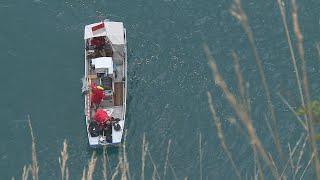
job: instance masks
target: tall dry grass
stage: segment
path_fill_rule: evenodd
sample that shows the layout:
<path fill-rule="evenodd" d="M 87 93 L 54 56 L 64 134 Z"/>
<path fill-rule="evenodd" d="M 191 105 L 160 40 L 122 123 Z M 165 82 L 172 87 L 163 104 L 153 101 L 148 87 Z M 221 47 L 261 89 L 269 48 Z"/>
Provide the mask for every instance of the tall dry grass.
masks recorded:
<path fill-rule="evenodd" d="M 39 168 L 37 158 L 35 138 L 33 132 L 30 116 L 28 116 L 28 124 L 30 129 L 30 133 L 32 140 L 32 163 L 30 168 L 33 180 L 37 180 L 39 179 L 38 176 Z"/>
<path fill-rule="evenodd" d="M 224 134 L 222 129 L 221 126 L 221 122 L 216 113 L 216 111 L 213 104 L 212 100 L 212 96 L 210 92 L 207 92 L 209 106 L 214 122 L 216 126 L 218 136 L 220 140 L 222 148 L 223 148 L 227 155 L 238 178 L 241 179 L 241 174 L 239 170 L 232 157 L 232 153 L 230 152 L 228 147 L 227 146 L 225 142 Z"/>
<path fill-rule="evenodd" d="M 215 61 L 207 45 L 204 45 L 204 50 L 208 60 L 209 65 L 213 73 L 215 84 L 222 90 L 225 95 L 226 99 L 240 119 L 242 124 L 246 127 L 247 132 L 250 138 L 252 146 L 253 149 L 257 149 L 257 151 L 268 165 L 272 173 L 275 178 L 279 178 L 279 174 L 276 168 L 274 168 L 272 161 L 260 140 L 256 134 L 255 129 L 253 125 L 252 120 L 248 113 L 248 112 L 238 101 L 236 97 L 229 89 L 222 77 L 218 69 Z"/>
<path fill-rule="evenodd" d="M 61 173 L 61 178 L 62 180 L 67 179 L 69 179 L 69 172 L 68 168 L 66 164 L 68 159 L 67 147 L 68 147 L 66 139 L 65 141 L 64 139 L 62 151 L 60 153 L 59 162 Z"/>
<path fill-rule="evenodd" d="M 275 112 L 271 98 L 271 94 L 266 79 L 260 56 L 259 55 L 255 44 L 254 37 L 252 30 L 251 30 L 247 16 L 241 5 L 241 0 L 234 0 L 234 2 L 231 7 L 230 12 L 240 23 L 247 36 L 250 45 L 253 53 L 254 59 L 258 68 L 259 75 L 262 83 L 263 88 L 265 92 L 267 100 L 268 108 L 270 112 L 272 125 L 272 129 L 273 139 L 280 156 L 283 160 L 283 155 L 280 144 L 280 140 L 278 130 Z"/>
<path fill-rule="evenodd" d="M 131 180 L 130 168 L 128 158 L 127 156 L 126 143 L 123 143 L 119 149 L 118 162 L 115 168 L 111 170 L 107 148 L 105 147 L 103 148 L 102 161 L 102 175 L 103 179 L 108 180 L 108 179 L 113 180 L 117 179 L 126 180 Z M 142 160 L 141 179 L 145 178 L 145 168 L 146 164 L 151 164 L 153 168 L 153 171 L 151 179 L 156 180 L 166 179 L 168 172 L 168 168 L 170 168 L 172 175 L 174 179 L 178 179 L 174 169 L 171 164 L 169 156 L 170 152 L 171 140 L 168 141 L 168 145 L 166 153 L 166 160 L 164 164 L 164 168 L 163 177 L 161 177 L 156 163 L 153 158 L 151 153 L 148 148 L 149 143 L 146 138 L 146 136 L 144 133 L 142 144 Z M 23 167 L 21 175 L 21 180 L 26 180 L 30 179 L 30 173 L 32 180 L 38 180 L 39 169 L 37 157 L 36 145 L 36 141 L 34 136 L 31 121 L 29 116 L 28 122 L 32 141 L 32 163 Z M 63 143 L 62 149 L 58 158 L 59 165 L 60 169 L 60 174 L 61 180 L 68 180 L 70 177 L 68 165 L 69 156 L 68 151 L 68 144 L 66 139 Z M 90 159 L 83 169 L 81 180 L 94 180 L 93 176 L 96 172 L 96 167 L 99 166 L 98 159 L 99 158 L 96 152 L 94 150 Z M 126 131 L 124 137 L 124 142 L 126 142 Z M 150 179 L 148 176 L 146 179 Z M 14 179 L 14 177 L 11 178 Z"/>
<path fill-rule="evenodd" d="M 300 29 L 298 18 L 298 14 L 296 2 L 295 0 L 292 0 L 292 15 L 294 30 L 295 35 L 297 39 L 297 43 L 298 51 L 300 56 L 302 73 L 304 96 L 305 94 L 306 104 L 309 105 L 310 103 L 310 97 L 309 90 L 308 79 L 304 49 L 304 41 L 303 36 Z M 317 177 L 317 179 L 320 179 L 320 174 L 319 169 L 320 171 L 320 166 L 318 156 L 318 152 L 316 144 L 315 133 L 313 122 L 313 115 L 310 108 L 307 108 L 307 117 L 308 121 L 307 121 L 309 137 L 310 139 L 311 148 L 313 152 L 314 158 L 315 169 Z"/>
<path fill-rule="evenodd" d="M 241 0 L 234 0 L 230 12 L 240 23 L 249 41 L 258 70 L 267 101 L 268 109 L 271 119 L 271 126 L 267 120 L 268 127 L 278 153 L 281 158 L 280 163 L 276 164 L 271 154 L 264 148 L 263 144 L 255 132 L 255 129 L 252 123 L 253 120 L 248 111 L 251 105 L 243 101 L 248 98 L 244 90 L 244 82 L 237 56 L 233 50 L 232 55 L 234 62 L 234 66 L 236 77 L 238 81 L 237 85 L 240 93 L 240 98 L 238 99 L 236 94 L 232 93 L 223 78 L 210 51 L 209 47 L 205 43 L 204 49 L 208 62 L 213 74 L 215 85 L 223 91 L 225 98 L 239 118 L 240 122 L 245 128 L 254 154 L 255 168 L 255 172 L 254 177 L 261 179 L 265 178 L 259 160 L 261 157 L 264 164 L 268 165 L 270 171 L 275 179 L 288 179 L 289 176 L 294 179 L 298 178 L 302 179 L 311 162 L 314 162 L 315 173 L 320 180 L 319 171 L 319 166 L 317 146 L 315 136 L 315 132 L 311 108 L 307 108 L 310 103 L 310 98 L 308 81 L 308 77 L 306 69 L 306 62 L 304 52 L 303 37 L 299 26 L 298 15 L 298 9 L 295 0 L 291 0 L 292 11 L 291 12 L 294 35 L 297 40 L 296 45 L 299 56 L 302 65 L 299 67 L 296 59 L 287 21 L 285 4 L 282 0 L 277 0 L 281 15 L 281 19 L 284 27 L 291 58 L 291 64 L 293 65 L 301 103 L 301 107 L 306 108 L 308 112 L 301 120 L 296 111 L 280 93 L 278 94 L 282 102 L 288 107 L 298 120 L 303 127 L 306 135 L 303 142 L 303 136 L 298 140 L 293 148 L 288 144 L 288 154 L 283 154 L 282 149 L 281 140 L 278 134 L 276 117 L 271 99 L 271 95 L 259 54 L 256 47 L 252 30 L 251 30 L 248 18 L 241 5 Z M 221 127 L 221 123 L 214 107 L 211 94 L 208 91 L 208 102 L 221 144 L 237 176 L 240 180 L 238 169 L 234 162 L 232 155 L 224 139 L 223 131 Z M 302 164 L 302 158 L 307 150 L 307 144 L 311 149 L 310 159 L 305 167 Z M 316 47 L 320 58 L 320 46 L 318 43 Z M 291 174 L 287 171 L 291 168 Z M 302 76 L 298 73 L 302 71 Z M 300 172 L 300 178 L 298 176 Z"/>

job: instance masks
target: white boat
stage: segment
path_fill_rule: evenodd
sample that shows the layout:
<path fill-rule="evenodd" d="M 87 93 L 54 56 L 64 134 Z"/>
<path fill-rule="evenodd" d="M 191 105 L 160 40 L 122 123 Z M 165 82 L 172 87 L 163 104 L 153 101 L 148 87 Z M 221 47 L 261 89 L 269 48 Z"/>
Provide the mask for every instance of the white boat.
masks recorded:
<path fill-rule="evenodd" d="M 85 42 L 85 74 L 83 81 L 82 93 L 84 94 L 85 112 L 85 121 L 89 144 L 91 147 L 112 146 L 121 144 L 123 136 L 124 130 L 126 110 L 127 86 L 127 58 L 126 35 L 126 30 L 124 27 L 122 22 L 116 22 L 105 20 L 104 21 L 91 24 L 85 26 L 84 38 Z M 98 109 L 107 112 L 108 117 L 112 117 L 112 122 L 108 120 L 108 127 L 105 129 L 96 127 L 94 116 Z M 103 91 L 104 96 L 98 105 L 93 104 L 93 92 L 92 87 L 93 83 Z"/>

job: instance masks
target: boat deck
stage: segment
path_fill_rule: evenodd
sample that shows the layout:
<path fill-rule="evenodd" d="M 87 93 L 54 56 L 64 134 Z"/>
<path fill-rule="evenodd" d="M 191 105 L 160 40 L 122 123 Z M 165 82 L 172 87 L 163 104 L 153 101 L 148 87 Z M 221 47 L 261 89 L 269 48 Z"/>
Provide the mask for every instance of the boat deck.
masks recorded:
<path fill-rule="evenodd" d="M 114 107 L 106 108 L 106 110 L 110 112 L 112 117 L 122 119 L 123 117 L 123 106 L 112 106 Z"/>
<path fill-rule="evenodd" d="M 122 82 L 123 80 L 124 74 L 123 70 L 124 71 L 123 67 L 124 68 L 123 64 L 119 65 L 117 64 L 114 69 L 116 73 L 115 82 Z"/>
<path fill-rule="evenodd" d="M 123 104 L 123 93 L 124 83 L 122 82 L 116 82 L 115 85 L 114 102 L 114 104 L 115 106 L 119 106 Z"/>

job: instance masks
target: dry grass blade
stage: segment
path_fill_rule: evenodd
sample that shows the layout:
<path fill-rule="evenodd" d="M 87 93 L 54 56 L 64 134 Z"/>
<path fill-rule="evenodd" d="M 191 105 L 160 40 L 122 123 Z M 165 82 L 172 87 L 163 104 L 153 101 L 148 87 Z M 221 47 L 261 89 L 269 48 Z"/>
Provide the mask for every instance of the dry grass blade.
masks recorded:
<path fill-rule="evenodd" d="M 61 179 L 63 180 L 65 179 L 66 167 L 67 169 L 66 163 L 68 159 L 67 146 L 67 142 L 65 139 L 63 143 L 63 148 L 60 154 L 59 161 L 60 168 L 61 172 Z"/>
<path fill-rule="evenodd" d="M 273 158 L 270 153 L 269 151 L 268 154 L 268 155 L 271 162 L 276 172 L 278 172 L 278 169 Z"/>
<path fill-rule="evenodd" d="M 303 145 L 300 151 L 299 157 L 296 164 L 296 169 L 294 173 L 295 173 L 295 177 L 296 176 L 302 166 L 301 167 L 300 162 L 305 151 L 305 147 L 308 139 L 308 137 L 309 139 L 308 134 L 305 138 Z"/>
<path fill-rule="evenodd" d="M 35 138 L 33 132 L 30 116 L 28 116 L 28 122 L 31 136 L 32 140 L 32 163 L 31 168 L 32 176 L 33 180 L 37 180 L 39 179 L 38 176 L 39 168 L 37 159 L 36 150 Z"/>
<path fill-rule="evenodd" d="M 123 164 L 126 176 L 129 180 L 131 179 L 129 164 L 127 156 L 126 147 L 126 143 L 127 131 L 125 131 L 124 134 L 124 139 L 122 147 L 123 149 Z"/>
<path fill-rule="evenodd" d="M 257 49 L 255 45 L 253 33 L 249 25 L 248 19 L 245 13 L 242 8 L 240 0 L 234 0 L 234 4 L 232 6 L 230 11 L 233 16 L 238 19 L 239 22 L 241 23 L 242 27 L 247 35 L 251 49 L 252 49 L 255 61 L 258 67 L 259 74 L 262 82 L 263 88 L 266 94 L 268 104 L 268 108 L 271 114 L 273 132 L 275 138 L 273 138 L 277 150 L 280 155 L 281 158 L 284 159 L 283 156 L 280 143 L 280 140 L 277 128 L 276 118 L 274 110 L 268 85 L 266 81 L 265 75 L 261 61 Z"/>
<path fill-rule="evenodd" d="M 293 157 L 292 159 L 293 152 L 292 152 L 290 144 L 288 142 L 288 148 L 290 156 L 289 157 L 289 161 L 291 166 L 292 172 L 296 171 L 295 170 L 295 167 L 293 161 Z M 293 180 L 295 180 L 295 176 L 293 176 Z M 293 174 L 295 173 L 291 173 Z"/>
<path fill-rule="evenodd" d="M 270 134 L 273 139 L 276 138 L 273 132 L 272 127 L 269 122 L 266 114 L 263 116 L 265 116 L 265 120 L 267 127 L 268 131 L 269 129 Z"/>
<path fill-rule="evenodd" d="M 141 180 L 144 180 L 145 178 L 145 171 L 144 173 L 145 169 L 145 160 L 146 154 L 148 150 L 148 143 L 147 143 L 145 134 L 144 132 L 143 137 L 142 149 L 142 153 L 141 158 L 142 158 L 141 162 L 142 160 L 141 171 Z"/>
<path fill-rule="evenodd" d="M 200 180 L 202 180 L 203 175 L 202 174 L 202 136 L 200 131 L 199 136 L 199 164 L 200 176 Z"/>
<path fill-rule="evenodd" d="M 154 167 L 152 175 L 152 180 L 156 180 L 156 169 Z"/>
<path fill-rule="evenodd" d="M 81 180 L 86 180 L 86 168 L 84 167 Z"/>
<path fill-rule="evenodd" d="M 104 180 L 107 180 L 108 178 L 108 170 L 107 166 L 110 167 L 109 162 L 108 154 L 107 149 L 105 146 L 103 149 L 103 176 Z"/>
<path fill-rule="evenodd" d="M 246 97 L 245 93 L 245 89 L 243 76 L 240 69 L 239 59 L 236 53 L 234 52 L 236 51 L 232 51 L 232 55 L 234 63 L 234 67 L 235 69 L 236 75 L 238 82 L 238 86 L 242 100 L 244 105 L 245 105 L 245 101 Z"/>
<path fill-rule="evenodd" d="M 304 135 L 305 134 L 302 134 L 299 139 L 296 143 L 293 150 L 291 151 L 290 147 L 289 149 L 289 158 L 286 163 L 284 168 L 281 174 L 280 178 L 281 180 L 284 175 L 289 164 L 290 162 L 291 167 L 294 167 L 293 162 L 293 157 L 298 147 L 299 146 Z M 288 145 L 290 146 L 290 144 Z M 294 168 L 293 169 L 294 171 Z"/>
<path fill-rule="evenodd" d="M 173 175 L 175 180 L 177 180 L 178 179 L 175 171 L 170 162 L 168 163 Z"/>
<path fill-rule="evenodd" d="M 148 155 L 150 160 L 151 160 L 154 170 L 155 174 L 156 175 L 159 180 L 160 178 L 160 176 L 158 172 L 157 167 L 153 159 L 149 150 L 147 150 Z"/>
<path fill-rule="evenodd" d="M 256 147 L 253 148 L 254 156 L 255 166 L 257 166 L 258 172 L 255 174 L 258 174 L 254 177 L 256 177 L 255 179 L 265 180 L 264 179 L 264 175 L 262 167 L 261 169 L 261 165 L 258 155 L 257 157 L 257 152 Z M 256 168 L 255 169 L 256 171 Z"/>
<path fill-rule="evenodd" d="M 316 46 L 319 58 L 320 61 L 320 43 L 317 43 Z"/>
<path fill-rule="evenodd" d="M 120 152 L 119 154 L 119 165 L 120 163 L 119 167 L 121 174 L 121 178 L 119 179 L 123 180 L 127 180 L 126 171 L 124 161 L 123 156 L 120 155 Z"/>
<path fill-rule="evenodd" d="M 94 151 L 88 164 L 87 176 L 87 180 L 92 180 L 93 174 L 95 170 L 96 160 L 97 162 L 96 152 Z"/>
<path fill-rule="evenodd" d="M 114 173 L 112 175 L 111 180 L 114 180 L 117 176 L 119 172 L 120 162 L 119 162 L 116 167 Z"/>
<path fill-rule="evenodd" d="M 297 45 L 300 56 L 302 68 L 303 78 L 303 87 L 304 93 L 306 100 L 306 104 L 309 105 L 310 103 L 310 99 L 308 83 L 306 64 L 304 56 L 303 38 L 302 34 L 300 30 L 298 19 L 298 15 L 296 1 L 292 0 L 292 16 L 294 29 L 295 35 L 297 39 Z M 308 131 L 310 135 L 309 136 L 310 141 L 312 150 L 314 154 L 315 172 L 316 170 L 317 179 L 320 179 L 320 171 L 319 173 L 320 166 L 318 157 L 318 153 L 316 144 L 315 135 L 315 131 L 313 125 L 313 116 L 311 112 L 310 108 L 307 108 L 308 123 L 307 126 L 309 131 Z"/>
<path fill-rule="evenodd" d="M 313 160 L 315 156 L 314 157 L 314 153 L 312 153 L 311 157 L 308 163 L 303 171 L 302 176 L 301 174 L 300 180 L 302 180 L 305 173 Z"/>
<path fill-rule="evenodd" d="M 28 180 L 30 170 L 30 166 L 26 166 L 26 164 L 23 168 L 22 176 L 21 179 L 24 180 Z"/>
<path fill-rule="evenodd" d="M 69 180 L 69 170 L 67 166 L 66 169 L 65 180 Z"/>
<path fill-rule="evenodd" d="M 277 0 L 281 15 L 283 24 L 285 29 L 287 39 L 289 47 L 292 63 L 294 67 L 294 70 L 296 78 L 299 91 L 301 102 L 302 106 L 305 107 L 305 102 L 302 89 L 300 77 L 298 68 L 297 67 L 296 59 L 294 53 L 292 43 L 289 32 L 288 28 L 287 23 L 285 12 L 284 2 L 280 0 Z M 307 120 L 306 116 L 305 119 L 306 120 Z"/>
<path fill-rule="evenodd" d="M 171 143 L 171 138 L 168 142 L 168 144 L 166 154 L 166 159 L 164 167 L 164 172 L 163 179 L 166 179 L 166 175 L 169 158 L 169 155 Z"/>
<path fill-rule="evenodd" d="M 216 84 L 223 92 L 225 95 L 225 97 L 239 118 L 246 128 L 252 144 L 256 146 L 259 153 L 268 165 L 274 177 L 278 179 L 279 175 L 276 169 L 274 168 L 272 163 L 260 141 L 255 132 L 255 130 L 253 126 L 252 121 L 248 113 L 237 101 L 234 94 L 232 94 L 226 84 L 217 68 L 214 58 L 213 58 L 207 45 L 204 45 L 204 50 L 208 60 L 209 65 L 213 73 Z"/>
<path fill-rule="evenodd" d="M 229 159 L 233 167 L 238 178 L 239 179 L 241 179 L 241 175 L 238 169 L 233 160 L 232 155 L 227 146 L 225 142 L 223 132 L 221 126 L 221 122 L 216 113 L 216 111 L 213 104 L 212 100 L 212 96 L 210 92 L 207 92 L 209 108 L 210 108 L 211 114 L 215 124 L 217 130 L 218 136 L 220 140 L 221 145 Z"/>

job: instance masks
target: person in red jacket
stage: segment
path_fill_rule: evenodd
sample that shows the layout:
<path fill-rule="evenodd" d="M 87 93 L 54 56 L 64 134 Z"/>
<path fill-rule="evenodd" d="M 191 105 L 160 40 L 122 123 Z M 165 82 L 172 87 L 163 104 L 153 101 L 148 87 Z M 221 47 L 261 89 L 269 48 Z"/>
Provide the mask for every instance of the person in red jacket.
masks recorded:
<path fill-rule="evenodd" d="M 97 88 L 96 84 L 94 82 L 91 86 L 92 95 L 91 96 L 91 103 L 97 107 L 98 107 L 105 97 L 104 91 L 101 89 Z"/>

